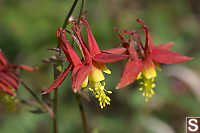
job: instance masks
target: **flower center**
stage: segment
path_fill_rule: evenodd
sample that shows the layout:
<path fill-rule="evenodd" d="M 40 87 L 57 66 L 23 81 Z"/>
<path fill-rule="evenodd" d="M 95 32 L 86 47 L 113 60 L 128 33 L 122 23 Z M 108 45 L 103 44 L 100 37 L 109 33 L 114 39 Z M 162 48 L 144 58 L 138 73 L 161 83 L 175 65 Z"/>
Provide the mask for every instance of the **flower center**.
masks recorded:
<path fill-rule="evenodd" d="M 148 67 L 144 69 L 142 73 L 143 73 L 144 77 L 147 79 L 152 79 L 156 77 L 157 75 L 156 71 L 154 66 L 150 66 L 152 67 Z"/>

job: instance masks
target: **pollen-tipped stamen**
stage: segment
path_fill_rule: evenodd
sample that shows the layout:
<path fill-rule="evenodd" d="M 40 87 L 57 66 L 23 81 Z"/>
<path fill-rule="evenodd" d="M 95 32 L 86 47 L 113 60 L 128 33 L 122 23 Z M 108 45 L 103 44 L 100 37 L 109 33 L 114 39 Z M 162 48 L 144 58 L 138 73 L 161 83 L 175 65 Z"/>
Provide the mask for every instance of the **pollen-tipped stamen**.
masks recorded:
<path fill-rule="evenodd" d="M 110 104 L 111 99 L 106 95 L 106 93 L 109 94 L 113 93 L 111 92 L 113 91 L 109 91 L 105 89 L 105 82 L 90 82 L 89 85 L 90 87 L 88 88 L 91 93 L 92 91 L 92 93 L 96 99 L 98 99 L 100 107 L 103 108 L 107 105 L 111 105 Z"/>
<path fill-rule="evenodd" d="M 143 73 L 140 73 L 137 78 L 137 80 L 140 80 L 139 84 L 140 84 L 139 92 L 140 91 L 141 91 L 143 96 L 145 97 L 145 101 L 147 102 L 155 93 L 154 89 L 156 86 L 155 82 L 154 84 L 155 78 L 151 78 L 149 79 L 145 77 Z"/>
<path fill-rule="evenodd" d="M 107 105 L 111 105 L 110 104 L 111 99 L 105 94 L 110 94 L 113 92 L 109 90 L 109 91 L 105 89 L 105 86 L 106 84 L 104 80 L 105 80 L 105 78 L 102 71 L 107 72 L 109 74 L 112 72 L 106 67 L 101 67 L 105 69 L 102 70 L 97 68 L 98 67 L 93 66 L 93 68 L 91 72 L 85 80 L 81 86 L 81 88 L 88 88 L 88 89 L 99 102 L 99 106 L 102 108 L 103 108 Z"/>

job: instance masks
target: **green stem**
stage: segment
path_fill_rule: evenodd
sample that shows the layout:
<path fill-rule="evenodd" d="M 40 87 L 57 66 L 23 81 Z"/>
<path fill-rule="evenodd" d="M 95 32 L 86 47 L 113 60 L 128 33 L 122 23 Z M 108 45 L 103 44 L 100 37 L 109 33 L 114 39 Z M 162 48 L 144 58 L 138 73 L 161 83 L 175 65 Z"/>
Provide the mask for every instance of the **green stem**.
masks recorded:
<path fill-rule="evenodd" d="M 53 133 L 58 133 L 58 129 L 57 122 L 58 121 L 57 116 L 57 112 L 58 98 L 58 88 L 56 88 L 54 89 L 53 104 L 53 110 L 54 114 L 53 121 Z M 60 73 L 57 69 L 57 66 L 60 64 L 54 64 L 53 69 L 54 67 L 54 79 L 56 79 Z"/>
<path fill-rule="evenodd" d="M 58 129 L 57 122 L 58 118 L 57 120 L 57 100 L 58 102 L 57 97 L 58 97 L 57 92 L 58 92 L 57 89 L 57 87 L 54 91 L 54 95 L 53 104 L 53 109 L 54 113 L 53 122 L 53 128 L 54 126 L 53 131 L 54 133 L 58 133 Z"/>
<path fill-rule="evenodd" d="M 62 28 L 65 29 L 68 23 L 68 21 L 74 10 L 78 2 L 78 0 L 75 0 L 68 14 L 67 13 L 67 17 L 66 17 L 63 25 Z"/>
<path fill-rule="evenodd" d="M 81 2 L 81 6 L 79 14 L 78 23 L 79 24 L 80 23 L 80 19 L 83 12 L 85 1 L 86 0 L 82 0 Z"/>
<path fill-rule="evenodd" d="M 39 98 L 33 91 L 30 87 L 27 87 L 29 86 L 24 83 L 26 82 L 21 81 L 21 85 L 23 85 L 26 90 L 34 97 L 32 98 L 36 98 L 34 99 L 41 104 L 41 102 Z"/>
<path fill-rule="evenodd" d="M 83 105 L 81 101 L 80 96 L 79 94 L 76 94 L 76 98 L 79 108 L 82 120 L 82 126 L 84 130 L 84 133 L 88 133 L 88 129 L 87 125 L 86 116 L 84 110 Z"/>
<path fill-rule="evenodd" d="M 47 111 L 52 118 L 54 117 L 53 111 L 52 110 L 46 103 L 41 100 L 40 99 L 30 87 L 27 87 L 29 86 L 24 83 L 26 82 L 20 81 L 21 83 L 24 87 L 33 97 L 43 108 Z"/>

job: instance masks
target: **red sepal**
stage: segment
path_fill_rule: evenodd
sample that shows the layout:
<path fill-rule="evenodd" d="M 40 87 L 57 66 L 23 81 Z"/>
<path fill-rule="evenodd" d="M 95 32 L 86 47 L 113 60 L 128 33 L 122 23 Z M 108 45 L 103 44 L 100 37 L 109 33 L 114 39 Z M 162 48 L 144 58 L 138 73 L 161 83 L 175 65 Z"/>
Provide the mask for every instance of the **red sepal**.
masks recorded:
<path fill-rule="evenodd" d="M 145 50 L 145 55 L 148 56 L 151 54 L 153 46 L 154 46 L 151 36 L 149 32 L 149 29 L 148 28 L 141 19 L 137 19 L 136 21 L 141 24 L 143 29 L 145 33 L 145 45 L 144 52 Z"/>
<path fill-rule="evenodd" d="M 125 54 L 125 53 L 127 49 L 125 48 L 114 48 L 110 49 L 104 50 L 101 52 L 112 54 Z"/>
<path fill-rule="evenodd" d="M 101 52 L 100 51 L 100 50 L 96 41 L 92 33 L 88 23 L 84 18 L 81 18 L 81 20 L 85 25 L 87 30 L 88 36 L 88 43 L 91 56 L 93 56 Z"/>
<path fill-rule="evenodd" d="M 185 61 L 192 60 L 192 58 L 190 57 L 184 56 L 174 52 L 172 52 L 166 49 L 157 49 L 159 48 L 155 49 L 152 51 L 152 59 L 156 62 L 166 64 L 171 64 L 183 62 Z"/>
<path fill-rule="evenodd" d="M 81 85 L 84 81 L 88 75 L 91 71 L 91 66 L 92 68 L 91 64 L 92 66 L 91 62 L 90 64 L 83 65 L 78 72 L 75 78 L 74 77 L 75 82 L 73 90 L 75 93 L 80 90 L 80 87 Z"/>
<path fill-rule="evenodd" d="M 78 72 L 79 71 L 82 66 L 83 68 L 83 64 L 75 67 L 74 67 L 71 75 L 72 79 L 72 89 L 75 88 L 76 77 Z"/>
<path fill-rule="evenodd" d="M 0 77 L 0 83 L 2 83 L 9 87 L 14 89 L 17 90 L 18 85 L 16 86 L 2 77 Z"/>
<path fill-rule="evenodd" d="M 18 65 L 18 68 L 23 69 L 27 71 L 33 71 L 37 69 L 35 68 L 24 65 Z"/>
<path fill-rule="evenodd" d="M 10 72 L 1 72 L 0 75 L 2 77 L 9 82 L 11 83 L 9 84 L 11 84 L 16 87 L 13 88 L 18 88 L 19 82 L 19 78 L 15 76 L 17 75 L 15 75 Z"/>
<path fill-rule="evenodd" d="M 128 57 L 128 55 L 125 55 L 111 54 L 104 53 L 100 53 L 98 54 L 93 57 L 93 60 L 97 62 L 108 63 L 114 62 L 124 59 Z"/>
<path fill-rule="evenodd" d="M 76 29 L 76 30 L 75 30 L 73 26 L 72 29 L 74 33 L 75 33 L 80 43 L 84 56 L 84 58 L 87 63 L 91 62 L 91 57 L 89 51 L 87 49 L 87 47 L 86 47 L 81 35 L 80 31 L 77 25 L 75 23 Z M 77 30 L 77 32 L 76 31 Z"/>
<path fill-rule="evenodd" d="M 82 64 L 80 59 L 76 53 L 70 45 L 66 38 L 65 33 L 65 31 L 60 28 L 57 30 L 57 36 L 59 40 L 60 43 L 59 43 L 66 56 L 71 63 L 75 66 L 81 64 Z M 60 33 L 62 30 L 62 40 L 60 37 Z"/>
<path fill-rule="evenodd" d="M 153 49 L 169 49 L 175 44 L 172 42 L 168 42 L 170 43 L 166 43 L 158 45 L 153 47 Z"/>
<path fill-rule="evenodd" d="M 129 59 L 125 66 L 124 70 L 121 77 L 120 82 L 118 84 L 116 88 L 118 88 L 116 89 L 122 88 L 130 84 L 135 81 L 138 75 L 142 70 L 143 68 L 143 64 L 141 60 L 139 59 L 135 60 L 131 59 Z"/>
<path fill-rule="evenodd" d="M 72 65 L 71 64 L 64 70 L 65 71 L 61 73 L 56 79 L 55 81 L 54 79 L 54 81 L 49 88 L 42 93 L 42 95 L 45 94 L 49 93 L 51 91 L 59 86 L 64 80 L 68 74 L 71 69 L 72 69 Z"/>
<path fill-rule="evenodd" d="M 10 95 L 15 96 L 17 95 L 7 86 L 1 83 L 0 84 L 0 91 L 2 91 Z"/>

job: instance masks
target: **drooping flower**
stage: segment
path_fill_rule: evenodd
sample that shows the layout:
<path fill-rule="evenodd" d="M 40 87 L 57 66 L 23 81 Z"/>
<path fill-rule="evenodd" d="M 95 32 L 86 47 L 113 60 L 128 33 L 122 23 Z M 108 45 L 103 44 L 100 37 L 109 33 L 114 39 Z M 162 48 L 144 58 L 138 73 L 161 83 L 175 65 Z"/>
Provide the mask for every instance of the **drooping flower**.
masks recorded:
<path fill-rule="evenodd" d="M 138 77 L 139 81 L 141 79 L 143 79 L 143 82 L 140 83 L 143 85 L 143 88 L 140 88 L 141 91 L 143 91 L 143 95 L 146 96 L 146 99 L 150 98 L 154 93 L 153 87 L 154 89 L 156 85 L 154 82 L 157 75 L 156 72 L 155 67 L 159 67 L 158 63 L 167 64 L 172 64 L 184 62 L 193 59 L 190 57 L 184 56 L 177 53 L 173 52 L 168 49 L 172 46 L 173 46 L 173 43 L 168 43 L 156 46 L 155 47 L 150 34 L 148 28 L 141 19 L 137 19 L 137 22 L 139 22 L 144 30 L 145 34 L 145 42 L 144 55 L 144 59 L 143 64 L 144 62 L 144 67 L 142 71 Z"/>
<path fill-rule="evenodd" d="M 155 46 L 153 42 L 150 34 L 148 28 L 141 19 L 137 19 L 137 23 L 138 22 L 141 24 L 143 29 L 145 33 L 145 46 L 143 46 L 140 40 L 139 35 L 135 32 L 137 31 L 131 32 L 123 31 L 123 33 L 131 35 L 134 38 L 129 41 L 129 42 L 125 41 L 124 37 L 119 33 L 121 40 L 122 38 L 123 46 L 125 48 L 118 48 L 107 50 L 104 52 L 112 53 L 116 53 L 118 52 L 120 54 L 125 52 L 129 55 L 129 59 L 126 65 L 122 74 L 122 76 L 119 83 L 118 82 L 117 88 L 121 88 L 126 86 L 130 84 L 136 80 L 140 80 L 140 85 L 142 86 L 138 89 L 143 92 L 143 96 L 145 96 L 145 100 L 148 100 L 154 93 L 153 87 L 154 89 L 155 87 L 155 79 L 157 75 L 155 68 L 155 67 L 159 68 L 158 62 L 159 63 L 168 64 L 172 64 L 179 63 L 193 59 L 190 57 L 184 56 L 169 50 L 173 45 L 173 43 L 167 43 Z"/>
<path fill-rule="evenodd" d="M 72 27 L 73 32 L 75 33 L 76 37 L 73 34 L 72 36 L 78 43 L 82 52 L 83 56 L 83 60 L 81 61 L 68 42 L 65 35 L 65 30 L 59 29 L 57 32 L 57 34 L 61 47 L 70 63 L 70 67 L 63 72 L 58 77 L 53 83 L 43 94 L 45 94 L 49 92 L 61 84 L 67 75 L 67 74 L 72 68 L 72 88 L 74 92 L 76 92 L 80 90 L 80 88 L 88 88 L 88 90 L 92 92 L 95 97 L 96 98 L 97 98 L 100 103 L 101 108 L 105 107 L 106 104 L 110 105 L 110 98 L 105 94 L 109 93 L 108 94 L 112 93 L 111 91 L 107 91 L 105 88 L 105 81 L 104 83 L 105 78 L 103 74 L 103 72 L 110 74 L 110 70 L 106 67 L 104 63 L 113 62 L 121 60 L 127 57 L 127 56 L 113 54 L 109 54 L 103 53 L 101 52 L 93 35 L 86 20 L 85 21 L 82 17 L 81 21 L 85 24 L 87 30 L 88 36 L 88 38 L 89 52 L 84 41 L 81 35 L 80 28 L 76 23 L 77 22 L 73 22 L 75 27 Z M 62 37 L 61 39 L 60 33 L 62 30 Z"/>
<path fill-rule="evenodd" d="M 87 62 L 91 62 L 92 66 L 91 70 L 88 76 L 85 80 L 81 87 L 83 88 L 86 87 L 92 92 L 95 97 L 99 100 L 101 108 L 105 107 L 106 104 L 110 105 L 110 98 L 105 94 L 108 93 L 108 94 L 112 93 L 111 91 L 107 91 L 105 88 L 106 83 L 104 82 L 105 78 L 103 74 L 103 72 L 109 74 L 111 74 L 111 72 L 106 66 L 104 63 L 106 63 L 115 62 L 123 59 L 127 57 L 127 56 L 124 55 L 120 56 L 116 54 L 109 54 L 102 52 L 101 52 L 95 39 L 90 29 L 89 25 L 85 19 L 81 17 L 81 21 L 85 24 L 87 30 L 88 36 L 88 43 L 89 51 L 89 55 L 86 59 L 86 54 L 85 57 L 85 61 Z M 80 42 L 81 48 L 84 50 L 82 51 L 87 51 L 87 49 L 81 36 L 79 27 L 75 24 L 76 30 L 73 28 L 72 28 L 74 32 L 78 38 Z"/>
<path fill-rule="evenodd" d="M 22 65 L 16 65 L 10 64 L 4 55 L 1 49 L 0 50 L 0 97 L 1 101 L 8 103 L 12 102 L 15 96 L 16 96 L 16 92 L 19 86 L 20 79 L 19 78 L 18 74 L 18 70 L 21 69 L 29 71 L 32 71 L 36 69 L 28 66 Z"/>
<path fill-rule="evenodd" d="M 77 92 L 79 89 L 78 84 L 80 84 L 84 81 L 81 81 L 82 77 L 84 78 L 88 73 L 88 68 L 91 66 L 88 64 L 83 64 L 80 59 L 79 57 L 70 45 L 68 41 L 67 40 L 65 35 L 66 31 L 61 28 L 59 28 L 56 33 L 56 35 L 59 41 L 59 45 L 60 45 L 66 57 L 69 62 L 69 63 L 68 67 L 64 70 L 50 86 L 47 90 L 46 90 L 41 94 L 46 94 L 48 93 L 59 86 L 64 80 L 70 71 L 72 71 L 72 88 L 74 92 Z M 81 71 L 83 72 L 81 76 L 77 76 L 78 71 L 79 72 Z"/>

